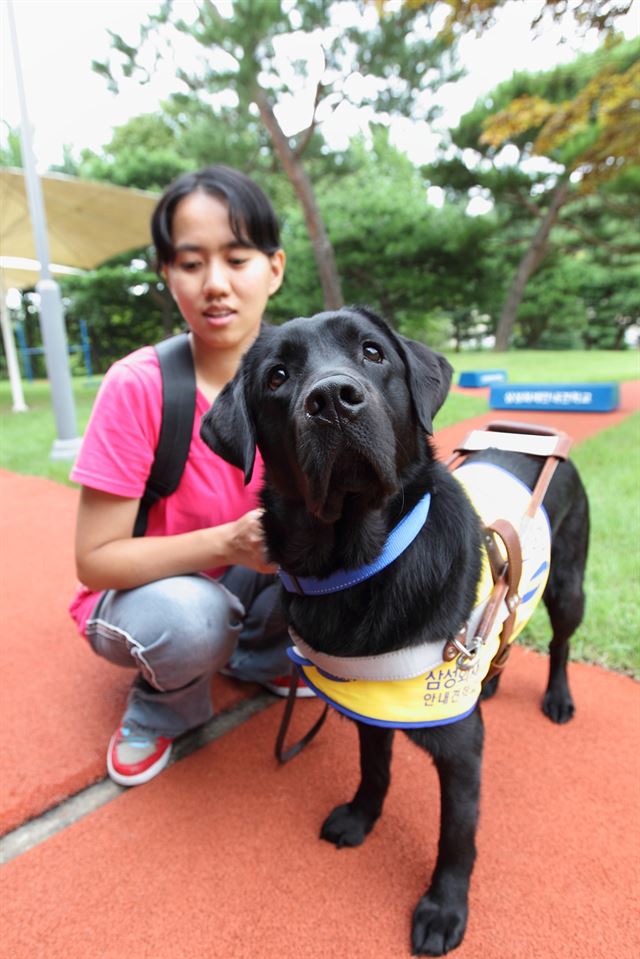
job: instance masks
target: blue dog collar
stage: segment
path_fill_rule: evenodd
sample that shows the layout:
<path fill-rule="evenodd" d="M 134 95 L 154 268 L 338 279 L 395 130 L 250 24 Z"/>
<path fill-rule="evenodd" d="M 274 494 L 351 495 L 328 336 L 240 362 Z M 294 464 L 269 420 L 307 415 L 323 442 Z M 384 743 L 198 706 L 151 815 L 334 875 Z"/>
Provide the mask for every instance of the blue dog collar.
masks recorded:
<path fill-rule="evenodd" d="M 427 493 L 391 532 L 380 555 L 374 562 L 352 570 L 341 569 L 324 578 L 306 577 L 297 577 L 281 569 L 278 572 L 282 584 L 288 592 L 313 596 L 329 594 L 343 590 L 370 578 L 395 561 L 414 540 L 426 522 L 430 508 L 431 494 Z"/>

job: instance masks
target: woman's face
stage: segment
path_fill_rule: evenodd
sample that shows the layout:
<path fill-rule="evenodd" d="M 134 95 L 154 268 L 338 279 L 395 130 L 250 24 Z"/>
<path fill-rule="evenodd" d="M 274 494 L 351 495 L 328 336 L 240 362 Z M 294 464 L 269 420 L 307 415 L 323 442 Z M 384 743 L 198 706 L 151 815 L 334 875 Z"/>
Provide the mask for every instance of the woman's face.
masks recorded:
<path fill-rule="evenodd" d="M 205 192 L 195 192 L 182 199 L 175 208 L 172 225 L 172 239 L 175 252 L 174 262 L 162 268 L 169 288 L 184 318 L 196 339 L 203 345 L 212 349 L 237 351 L 238 356 L 242 355 L 257 335 L 268 298 L 280 288 L 284 271 L 284 253 L 280 250 L 270 256 L 238 242 L 231 229 L 226 203 Z"/>

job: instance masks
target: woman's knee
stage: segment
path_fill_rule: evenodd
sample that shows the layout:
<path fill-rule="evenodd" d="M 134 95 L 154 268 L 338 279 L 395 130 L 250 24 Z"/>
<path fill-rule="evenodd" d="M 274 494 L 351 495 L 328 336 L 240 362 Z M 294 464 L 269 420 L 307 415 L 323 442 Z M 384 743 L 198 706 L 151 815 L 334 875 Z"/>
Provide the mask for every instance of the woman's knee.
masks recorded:
<path fill-rule="evenodd" d="M 244 608 L 237 598 L 220 584 L 198 576 L 183 576 L 161 580 L 125 593 L 115 593 L 99 612 L 104 620 L 100 632 L 118 635 L 132 663 L 138 667 L 149 683 L 161 690 L 176 689 L 192 681 L 199 676 L 216 671 L 228 660 L 234 650 L 244 617 Z M 102 652 L 97 643 L 91 642 L 97 652 Z"/>

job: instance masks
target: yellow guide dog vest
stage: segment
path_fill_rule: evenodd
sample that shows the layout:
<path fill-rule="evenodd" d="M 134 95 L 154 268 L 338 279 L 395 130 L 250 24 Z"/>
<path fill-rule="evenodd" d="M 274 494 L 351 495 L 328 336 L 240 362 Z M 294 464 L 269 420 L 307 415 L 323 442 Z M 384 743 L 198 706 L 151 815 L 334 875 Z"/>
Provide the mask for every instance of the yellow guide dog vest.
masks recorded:
<path fill-rule="evenodd" d="M 477 704 L 482 685 L 499 645 L 499 635 L 508 612 L 505 606 L 470 668 L 462 668 L 458 658 L 447 662 L 442 658 L 446 640 L 376 656 L 355 658 L 328 656 L 316 652 L 301 638 L 292 633 L 295 644 L 288 653 L 305 681 L 317 695 L 345 715 L 368 724 L 398 728 L 414 728 L 444 725 L 458 721 L 471 713 Z M 531 617 L 544 591 L 549 572 L 550 550 L 550 527 L 546 512 L 540 507 L 521 531 L 522 521 L 531 499 L 531 490 L 506 470 L 491 463 L 464 463 L 452 474 L 463 486 L 482 522 L 487 526 L 499 519 L 506 519 L 521 533 L 522 569 L 518 592 L 519 600 L 511 643 Z M 475 606 L 467 626 L 467 635 L 473 636 L 493 586 L 489 564 L 485 553 Z"/>

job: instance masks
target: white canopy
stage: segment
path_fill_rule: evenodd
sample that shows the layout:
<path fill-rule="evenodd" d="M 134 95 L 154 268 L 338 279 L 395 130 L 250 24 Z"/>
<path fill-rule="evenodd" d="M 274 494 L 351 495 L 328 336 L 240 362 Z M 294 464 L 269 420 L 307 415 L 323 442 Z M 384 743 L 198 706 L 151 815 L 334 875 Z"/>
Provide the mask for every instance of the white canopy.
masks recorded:
<path fill-rule="evenodd" d="M 150 217 L 157 198 L 157 194 L 58 174 L 48 174 L 40 178 L 46 215 L 50 257 L 52 263 L 62 265 L 56 272 L 63 272 L 63 268 L 91 269 L 115 255 L 150 243 Z M 23 170 L 1 169 L 0 174 L 0 250 L 3 287 L 18 285 L 23 287 L 34 282 L 33 274 L 13 270 L 6 262 L 12 258 L 25 258 L 37 260 Z"/>

